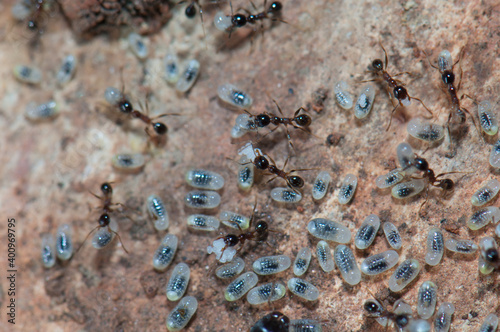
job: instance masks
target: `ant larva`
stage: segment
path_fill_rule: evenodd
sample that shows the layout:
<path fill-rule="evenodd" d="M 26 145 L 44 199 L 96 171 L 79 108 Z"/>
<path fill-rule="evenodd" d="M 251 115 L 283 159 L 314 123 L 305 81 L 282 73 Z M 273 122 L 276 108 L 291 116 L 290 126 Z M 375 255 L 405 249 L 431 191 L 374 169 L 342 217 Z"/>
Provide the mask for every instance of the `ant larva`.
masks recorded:
<path fill-rule="evenodd" d="M 426 106 L 421 99 L 414 97 L 410 96 L 407 90 L 402 82 L 393 78 L 394 77 L 404 74 L 409 74 L 408 72 L 404 72 L 391 76 L 387 71 L 388 60 L 388 56 L 386 50 L 380 42 L 380 45 L 384 52 L 385 56 L 385 63 L 380 59 L 376 59 L 372 61 L 372 66 L 374 73 L 387 82 L 387 86 L 392 103 L 393 99 L 397 99 L 398 103 L 391 112 L 391 116 L 389 124 L 386 130 L 387 132 L 391 126 L 393 114 L 399 106 L 409 106 L 411 103 L 411 99 L 414 99 L 420 102 L 425 109 L 431 114 L 431 117 L 433 117 L 433 113 Z M 362 81 L 365 82 L 375 81 L 374 80 Z M 390 89 L 394 89 L 393 90 L 391 95 Z"/>
<path fill-rule="evenodd" d="M 181 299 L 176 307 L 172 310 L 167 318 L 166 323 L 168 331 L 179 331 L 183 329 L 189 322 L 195 313 L 198 307 L 198 303 L 196 298 L 192 296 L 186 296 Z"/>

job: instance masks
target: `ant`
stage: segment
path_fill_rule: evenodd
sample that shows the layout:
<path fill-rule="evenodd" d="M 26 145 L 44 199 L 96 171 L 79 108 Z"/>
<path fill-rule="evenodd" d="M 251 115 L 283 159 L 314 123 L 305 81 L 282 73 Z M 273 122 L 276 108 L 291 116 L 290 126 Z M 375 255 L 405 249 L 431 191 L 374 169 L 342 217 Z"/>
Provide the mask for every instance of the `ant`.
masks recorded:
<path fill-rule="evenodd" d="M 261 332 L 266 331 L 285 332 L 289 331 L 290 320 L 287 316 L 282 313 L 278 311 L 274 311 L 264 316 L 254 324 L 250 330 L 250 332 Z"/>
<path fill-rule="evenodd" d="M 372 61 L 372 66 L 374 73 L 381 77 L 388 85 L 388 90 L 393 89 L 392 95 L 389 91 L 389 95 L 391 98 L 391 102 L 393 102 L 392 96 L 398 100 L 398 104 L 394 108 L 391 113 L 390 121 L 386 131 L 388 131 L 391 125 L 394 113 L 399 106 L 409 106 L 412 98 L 419 101 L 422 105 L 431 115 L 433 118 L 433 113 L 426 106 L 421 99 L 415 97 L 411 97 L 401 81 L 395 79 L 386 71 L 388 63 L 388 56 L 386 50 L 380 42 L 380 45 L 384 52 L 385 56 L 385 63 L 380 59 L 376 59 Z M 408 72 L 401 72 L 393 76 L 395 77 L 404 74 L 411 74 Z M 365 82 L 375 81 L 374 80 L 362 81 Z"/>
<path fill-rule="evenodd" d="M 375 318 L 384 318 L 393 322 L 398 331 L 402 331 L 404 328 L 408 326 L 412 318 L 411 313 L 404 312 L 404 309 L 402 313 L 397 313 L 389 311 L 380 304 L 380 302 L 374 299 L 370 299 L 365 302 L 363 306 L 365 312 L 368 317 Z M 399 304 L 395 306 L 397 311 Z M 405 304 L 405 302 L 400 302 L 401 304 Z M 384 326 L 388 326 L 387 322 Z"/>

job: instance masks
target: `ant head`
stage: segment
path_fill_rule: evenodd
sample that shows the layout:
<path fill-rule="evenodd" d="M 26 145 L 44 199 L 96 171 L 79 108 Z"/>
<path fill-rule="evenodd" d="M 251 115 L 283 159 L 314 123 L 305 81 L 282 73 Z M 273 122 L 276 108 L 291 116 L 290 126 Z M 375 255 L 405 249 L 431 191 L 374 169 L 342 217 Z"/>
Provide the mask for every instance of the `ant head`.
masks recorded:
<path fill-rule="evenodd" d="M 255 228 L 256 232 L 260 234 L 264 234 L 268 230 L 268 226 L 266 222 L 264 221 L 260 221 L 256 224 Z"/>
<path fill-rule="evenodd" d="M 393 91 L 394 97 L 399 100 L 404 100 L 408 98 L 408 94 L 406 88 L 405 88 L 401 86 L 396 86 Z"/>
<path fill-rule="evenodd" d="M 375 59 L 372 63 L 372 65 L 373 69 L 377 72 L 383 71 L 384 67 L 382 60 L 378 59 Z"/>
<path fill-rule="evenodd" d="M 263 156 L 257 156 L 254 160 L 254 164 L 258 169 L 262 170 L 266 170 L 269 166 L 269 161 Z"/>
<path fill-rule="evenodd" d="M 268 10 L 268 13 L 277 13 L 281 11 L 282 7 L 282 6 L 281 2 L 276 1 L 272 3 L 271 4 Z"/>
<path fill-rule="evenodd" d="M 165 135 L 167 133 L 168 129 L 166 125 L 160 122 L 155 122 L 157 123 L 153 123 L 153 128 L 155 132 L 159 135 Z"/>
<path fill-rule="evenodd" d="M 195 4 L 193 1 L 191 4 L 186 7 L 185 12 L 186 17 L 190 18 L 194 18 L 196 14 L 196 11 Z"/>
<path fill-rule="evenodd" d="M 126 99 L 122 99 L 124 100 L 120 101 L 118 106 L 120 111 L 123 113 L 129 114 L 130 113 L 133 111 L 133 107 L 131 103 L 131 102 Z"/>
<path fill-rule="evenodd" d="M 395 325 L 400 329 L 402 329 L 408 325 L 410 320 L 410 318 L 408 314 L 399 314 L 398 316 L 397 314 L 394 320 Z"/>
<path fill-rule="evenodd" d="M 288 331 L 289 329 L 290 319 L 282 313 L 277 311 L 274 311 L 260 319 L 251 329 L 252 332 L 255 331 Z"/>
<path fill-rule="evenodd" d="M 287 179 L 288 184 L 293 188 L 302 188 L 304 185 L 304 180 L 299 176 L 293 175 L 295 176 L 289 176 Z"/>
<path fill-rule="evenodd" d="M 414 160 L 414 165 L 417 170 L 425 172 L 430 169 L 429 168 L 428 162 L 424 158 L 420 157 L 416 157 Z"/>
<path fill-rule="evenodd" d="M 264 113 L 262 114 L 260 114 L 255 117 L 255 121 L 258 127 L 265 127 L 269 125 L 271 121 L 270 120 L 270 116 Z"/>
<path fill-rule="evenodd" d="M 235 14 L 232 18 L 232 22 L 233 26 L 238 27 L 242 27 L 246 25 L 247 21 L 247 19 L 245 15 L 241 14 Z"/>
<path fill-rule="evenodd" d="M 297 125 L 305 127 L 310 125 L 312 121 L 310 116 L 306 114 L 302 114 L 300 115 L 299 115 L 294 119 Z"/>
<path fill-rule="evenodd" d="M 224 242 L 227 247 L 232 247 L 237 245 L 239 241 L 239 240 L 238 236 L 231 234 L 224 236 Z"/>
<path fill-rule="evenodd" d="M 454 83 L 455 77 L 454 73 L 449 70 L 445 70 L 442 75 L 442 79 L 445 84 L 449 85 Z"/>
<path fill-rule="evenodd" d="M 494 248 L 490 248 L 483 255 L 486 262 L 492 264 L 497 264 L 499 259 L 499 255 L 498 251 Z"/>
<path fill-rule="evenodd" d="M 440 181 L 439 186 L 440 187 L 444 190 L 452 190 L 454 187 L 454 182 L 450 179 L 444 179 Z"/>
<path fill-rule="evenodd" d="M 107 213 L 103 213 L 99 218 L 98 222 L 100 227 L 104 227 L 108 226 L 110 222 L 110 218 L 108 214 Z"/>
<path fill-rule="evenodd" d="M 112 194 L 113 190 L 111 184 L 107 182 L 106 182 L 102 184 L 100 189 L 103 194 L 107 196 L 108 195 Z"/>
<path fill-rule="evenodd" d="M 363 307 L 365 311 L 369 316 L 374 317 L 378 317 L 381 315 L 382 309 L 379 303 L 374 300 L 368 300 L 364 303 Z"/>

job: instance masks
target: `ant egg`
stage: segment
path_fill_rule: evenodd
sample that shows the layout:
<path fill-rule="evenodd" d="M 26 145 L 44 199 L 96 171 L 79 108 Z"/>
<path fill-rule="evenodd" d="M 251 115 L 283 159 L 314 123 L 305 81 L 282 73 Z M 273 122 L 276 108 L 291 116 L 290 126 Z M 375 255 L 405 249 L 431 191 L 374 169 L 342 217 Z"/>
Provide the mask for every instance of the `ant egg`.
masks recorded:
<path fill-rule="evenodd" d="M 184 263 L 180 263 L 175 266 L 168 282 L 166 289 L 166 296 L 169 301 L 176 301 L 180 299 L 184 294 L 187 289 L 190 277 L 190 270 L 188 265 Z"/>
<path fill-rule="evenodd" d="M 390 278 L 388 284 L 389 287 L 392 292 L 398 292 L 402 290 L 412 281 L 416 278 L 420 270 L 420 265 L 418 261 L 414 259 L 407 259 L 399 265 Z"/>
<path fill-rule="evenodd" d="M 156 270 L 160 271 L 164 271 L 172 262 L 176 252 L 178 244 L 178 237 L 172 234 L 167 234 L 162 240 L 160 244 L 155 252 L 153 256 L 153 266 Z"/>
<path fill-rule="evenodd" d="M 186 174 L 185 178 L 187 183 L 191 186 L 196 188 L 212 190 L 217 190 L 221 189 L 224 185 L 224 178 L 220 174 L 210 171 L 202 169 L 190 169 Z"/>
<path fill-rule="evenodd" d="M 238 300 L 257 284 L 258 280 L 258 276 L 253 272 L 247 272 L 230 283 L 225 290 L 224 294 L 227 301 L 232 302 Z"/>
<path fill-rule="evenodd" d="M 375 182 L 375 183 L 378 188 L 383 189 L 391 187 L 396 184 L 402 181 L 404 177 L 405 173 L 402 169 L 397 168 L 391 171 L 384 175 L 378 176 Z"/>
<path fill-rule="evenodd" d="M 467 222 L 468 227 L 472 230 L 477 230 L 484 227 L 491 222 L 497 224 L 500 219 L 500 209 L 496 207 L 489 207 L 476 211 Z"/>
<path fill-rule="evenodd" d="M 255 272 L 260 275 L 267 275 L 276 274 L 283 271 L 287 269 L 291 266 L 291 260 L 288 256 L 284 255 L 276 255 L 274 256 L 268 256 L 259 258 L 255 260 L 252 266 Z"/>
<path fill-rule="evenodd" d="M 443 256 L 444 250 L 444 239 L 443 234 L 441 230 L 435 227 L 434 227 L 429 230 L 427 238 L 427 250 L 425 260 L 428 265 L 435 266 L 439 264 Z"/>
<path fill-rule="evenodd" d="M 42 248 L 41 253 L 42 263 L 45 268 L 50 268 L 54 266 L 56 261 L 56 247 L 54 237 L 50 234 L 44 234 L 42 238 Z"/>
<path fill-rule="evenodd" d="M 451 70 L 453 66 L 452 58 L 450 53 L 448 50 L 444 50 L 439 54 L 438 59 L 438 67 L 440 71 L 442 71 Z"/>
<path fill-rule="evenodd" d="M 383 230 L 387 240 L 389 244 L 392 248 L 397 250 L 401 249 L 402 245 L 402 242 L 400 234 L 398 230 L 395 225 L 389 222 L 384 222 L 383 225 Z"/>
<path fill-rule="evenodd" d="M 417 311 L 419 315 L 422 319 L 429 319 L 434 313 L 437 300 L 437 286 L 433 282 L 429 281 L 425 281 L 419 288 L 417 297 L 418 297 Z"/>
<path fill-rule="evenodd" d="M 217 192 L 213 191 L 192 191 L 185 195 L 185 205 L 188 207 L 198 209 L 211 209 L 215 208 L 220 204 L 221 198 Z"/>
<path fill-rule="evenodd" d="M 176 307 L 172 311 L 169 315 L 166 321 L 167 329 L 170 331 L 178 331 L 184 328 L 188 323 L 197 310 L 198 303 L 195 297 L 191 296 L 187 296 L 182 298 Z"/>
<path fill-rule="evenodd" d="M 331 178 L 330 174 L 326 171 L 321 171 L 317 176 L 312 186 L 312 196 L 314 200 L 319 200 L 323 199 L 326 194 L 329 185 L 331 180 Z"/>
<path fill-rule="evenodd" d="M 232 29 L 233 25 L 231 16 L 229 16 L 225 15 L 222 11 L 219 11 L 215 14 L 214 19 L 214 24 L 217 29 L 221 31 L 226 32 Z"/>
<path fill-rule="evenodd" d="M 184 93 L 190 90 L 194 84 L 199 74 L 200 68 L 200 63 L 196 60 L 192 59 L 187 65 L 182 74 L 177 82 L 176 87 L 177 91 Z"/>
<path fill-rule="evenodd" d="M 353 98 L 352 94 L 347 91 L 351 89 L 345 81 L 340 81 L 335 85 L 334 90 L 335 97 L 338 104 L 343 108 L 347 110 L 352 108 L 353 106 Z"/>
<path fill-rule="evenodd" d="M 169 226 L 169 218 L 163 202 L 159 196 L 155 195 L 150 195 L 147 199 L 147 209 L 151 217 L 155 220 L 154 225 L 156 230 L 161 231 L 166 230 Z"/>
<path fill-rule="evenodd" d="M 223 101 L 237 108 L 246 109 L 250 108 L 253 102 L 252 98 L 245 92 L 237 87 L 231 84 L 224 84 L 219 86 L 217 92 L 218 90 L 218 97 Z"/>
<path fill-rule="evenodd" d="M 368 116 L 372 108 L 374 102 L 375 96 L 375 90 L 372 84 L 368 84 L 363 86 L 362 90 L 357 100 L 355 105 L 354 112 L 355 117 L 359 119 L 363 119 Z"/>
<path fill-rule="evenodd" d="M 340 269 L 341 275 L 345 282 L 351 285 L 357 285 L 361 280 L 361 273 L 356 261 L 353 253 L 351 249 L 344 245 L 338 245 L 334 251 L 334 257 L 335 265 Z"/>
<path fill-rule="evenodd" d="M 500 168 L 500 138 L 492 147 L 492 149 L 489 158 L 489 162 L 491 166 L 496 168 Z"/>
<path fill-rule="evenodd" d="M 36 122 L 38 121 L 49 120 L 53 118 L 59 114 L 59 110 L 55 101 L 52 100 L 45 103 L 37 104 L 33 102 L 28 104 L 25 112 L 25 116 L 28 120 Z"/>
<path fill-rule="evenodd" d="M 120 171 L 128 173 L 135 173 L 141 171 L 144 166 L 145 162 L 144 156 L 139 153 L 123 153 L 114 155 L 112 159 L 112 163 L 113 167 Z"/>
<path fill-rule="evenodd" d="M 219 262 L 224 263 L 232 261 L 237 252 L 236 248 L 229 246 L 227 248 L 225 243 L 224 238 L 221 238 L 217 239 L 212 242 L 212 246 L 208 246 L 207 249 L 207 253 L 210 254 L 214 253 L 216 256 L 216 258 Z"/>
<path fill-rule="evenodd" d="M 288 188 L 278 187 L 277 188 L 273 188 L 271 191 L 271 197 L 274 201 L 284 203 L 295 203 L 299 202 L 302 198 L 302 196 L 300 193 Z"/>
<path fill-rule="evenodd" d="M 397 154 L 398 160 L 402 170 L 408 175 L 410 175 L 416 171 L 417 169 L 414 167 L 415 163 L 415 154 L 412 149 L 410 145 L 407 143 L 400 143 L 397 147 Z"/>
<path fill-rule="evenodd" d="M 378 216 L 374 214 L 370 214 L 372 215 L 367 216 L 357 232 L 354 241 L 356 248 L 363 250 L 367 248 L 372 244 L 379 229 L 380 225 L 380 220 Z"/>
<path fill-rule="evenodd" d="M 429 332 L 431 331 L 431 327 L 430 323 L 425 320 L 421 319 L 417 319 L 419 320 L 412 320 L 409 322 L 408 329 L 409 332 Z"/>
<path fill-rule="evenodd" d="M 391 192 L 393 197 L 398 199 L 402 199 L 412 197 L 419 194 L 425 187 L 425 181 L 422 179 L 415 179 L 410 181 L 398 184 L 392 188 Z"/>
<path fill-rule="evenodd" d="M 240 274 L 243 270 L 245 266 L 245 264 L 244 260 L 239 257 L 237 257 L 230 262 L 224 265 L 217 268 L 215 272 L 216 276 L 221 279 L 229 279 L 234 277 Z"/>
<path fill-rule="evenodd" d="M 240 164 L 238 170 L 238 175 L 237 180 L 238 186 L 241 190 L 246 191 L 250 190 L 253 185 L 254 181 L 254 172 L 255 168 L 253 163 L 245 156 L 241 156 L 240 160 Z"/>
<path fill-rule="evenodd" d="M 367 275 L 377 275 L 387 271 L 395 266 L 399 260 L 399 256 L 397 252 L 393 250 L 389 250 L 384 252 L 373 255 L 366 258 L 361 264 L 361 272 Z"/>
<path fill-rule="evenodd" d="M 76 69 L 77 63 L 77 62 L 76 58 L 72 55 L 67 55 L 63 60 L 63 62 L 59 70 L 56 75 L 57 83 L 61 86 L 69 82 L 73 77 Z"/>
<path fill-rule="evenodd" d="M 492 111 L 492 104 L 488 101 L 483 101 L 478 104 L 478 111 L 477 109 L 478 114 L 479 122 L 482 129 L 486 134 L 491 136 L 495 135 L 498 131 L 498 121 L 496 115 Z"/>
<path fill-rule="evenodd" d="M 465 254 L 472 254 L 476 252 L 479 247 L 472 241 L 470 240 L 462 240 L 448 239 L 445 243 L 445 247 L 449 250 L 453 252 Z"/>
<path fill-rule="evenodd" d="M 187 221 L 187 225 L 193 229 L 203 231 L 213 231 L 218 229 L 220 224 L 219 220 L 216 218 L 211 216 L 200 214 L 196 214 L 188 216 Z"/>
<path fill-rule="evenodd" d="M 311 301 L 316 301 L 319 297 L 319 291 L 314 285 L 307 281 L 303 280 L 299 278 L 293 278 L 288 281 L 287 285 L 289 290 L 294 294 L 306 300 Z"/>
<path fill-rule="evenodd" d="M 168 54 L 164 57 L 163 61 L 164 71 L 164 78 L 166 82 L 170 84 L 174 84 L 178 81 L 180 76 L 179 69 L 179 62 L 178 57 L 174 54 Z"/>
<path fill-rule="evenodd" d="M 348 204 L 352 199 L 354 195 L 357 185 L 357 179 L 356 175 L 350 174 L 348 174 L 344 179 L 341 185 L 339 192 L 338 200 L 340 204 Z"/>
<path fill-rule="evenodd" d="M 500 183 L 497 179 L 492 179 L 487 182 L 486 185 L 477 190 L 473 195 L 471 199 L 471 201 L 472 205 L 477 206 L 481 206 L 487 203 L 493 199 L 498 193 L 500 189 Z"/>
<path fill-rule="evenodd" d="M 315 320 L 309 319 L 298 319 L 296 320 L 291 320 L 290 323 L 289 332 L 322 332 L 322 328 L 320 323 Z"/>
<path fill-rule="evenodd" d="M 32 84 L 35 85 L 40 83 L 42 79 L 42 75 L 41 71 L 37 68 L 35 67 L 31 67 L 23 65 L 16 65 L 13 70 L 14 75 L 20 82 L 28 84 Z"/>
<path fill-rule="evenodd" d="M 414 137 L 414 138 L 429 142 L 433 142 L 441 140 L 444 136 L 445 132 L 444 128 L 440 125 L 434 124 L 419 118 L 414 118 L 408 122 L 407 129 L 408 134 Z"/>
<path fill-rule="evenodd" d="M 149 53 L 147 45 L 145 43 L 144 39 L 138 34 L 133 32 L 128 35 L 128 41 L 131 51 L 136 55 L 138 59 L 143 60 L 147 57 Z"/>
<path fill-rule="evenodd" d="M 479 332 L 494 332 L 497 330 L 498 324 L 498 317 L 496 314 L 490 313 L 486 318 L 478 331 Z"/>
<path fill-rule="evenodd" d="M 282 298 L 286 295 L 286 289 L 285 285 L 281 282 L 271 282 L 256 287 L 250 290 L 247 295 L 247 301 L 252 305 L 257 305 L 262 304 L 268 302 L 273 302 L 278 300 Z"/>
<path fill-rule="evenodd" d="M 322 240 L 318 242 L 316 250 L 316 254 L 320 267 L 327 273 L 332 271 L 335 267 L 335 265 L 332 257 L 331 250 L 327 242 L 326 242 Z"/>
<path fill-rule="evenodd" d="M 222 211 L 219 217 L 221 222 L 225 225 L 234 229 L 238 229 L 245 230 L 249 228 L 250 224 L 250 218 L 247 217 L 233 212 L 227 211 Z"/>
<path fill-rule="evenodd" d="M 119 103 L 124 97 L 122 93 L 117 88 L 113 87 L 109 87 L 107 88 L 106 89 L 104 95 L 105 100 L 111 105 L 113 106 Z"/>
<path fill-rule="evenodd" d="M 303 247 L 298 253 L 296 258 L 294 262 L 293 271 L 296 276 L 300 276 L 304 274 L 307 270 L 309 266 L 311 260 L 312 254 L 311 250 L 307 247 Z"/>
<path fill-rule="evenodd" d="M 311 235 L 323 240 L 327 240 L 339 243 L 345 244 L 349 242 L 351 237 L 351 232 L 347 227 L 340 224 L 334 221 L 322 218 L 316 218 L 310 221 L 307 228 Z"/>
<path fill-rule="evenodd" d="M 56 235 L 56 254 L 59 259 L 65 261 L 70 259 L 73 254 L 72 230 L 71 226 L 67 224 L 62 224 L 64 225 L 59 226 Z"/>
<path fill-rule="evenodd" d="M 483 258 L 480 256 L 478 260 L 478 269 L 482 274 L 487 275 L 493 272 L 494 268 L 494 267 L 485 262 Z"/>
<path fill-rule="evenodd" d="M 92 245 L 94 248 L 99 250 L 102 249 L 108 245 L 114 239 L 115 233 L 118 229 L 118 225 L 116 221 L 112 218 L 108 226 L 98 228 L 96 232 L 94 234 L 92 238 Z"/>
<path fill-rule="evenodd" d="M 453 304 L 448 302 L 443 302 L 440 306 L 437 311 L 434 321 L 434 328 L 435 332 L 448 332 L 450 328 L 451 324 L 451 318 L 455 310 Z"/>

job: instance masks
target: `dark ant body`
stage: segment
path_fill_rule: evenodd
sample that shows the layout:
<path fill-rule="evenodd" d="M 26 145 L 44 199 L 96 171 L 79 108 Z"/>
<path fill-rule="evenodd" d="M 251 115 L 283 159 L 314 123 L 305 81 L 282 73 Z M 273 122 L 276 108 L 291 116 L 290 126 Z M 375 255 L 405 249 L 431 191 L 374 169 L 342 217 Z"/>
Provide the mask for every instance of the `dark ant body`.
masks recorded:
<path fill-rule="evenodd" d="M 236 14 L 231 16 L 232 28 L 237 28 L 245 26 L 247 24 L 255 24 L 259 21 L 266 19 L 276 20 L 276 18 L 269 16 L 271 15 L 275 16 L 280 14 L 282 8 L 282 4 L 277 1 L 273 1 L 268 9 L 256 14 L 251 14 L 248 10 L 242 9 L 247 12 L 248 16 L 246 16 L 243 14 Z M 264 2 L 264 7 L 266 7 L 266 0 Z M 252 6 L 255 7 L 252 2 Z"/>
<path fill-rule="evenodd" d="M 427 179 L 429 183 L 434 186 L 442 189 L 446 191 L 450 191 L 454 189 L 454 184 L 453 180 L 449 179 L 437 179 L 442 176 L 453 173 L 457 173 L 458 172 L 453 172 L 441 173 L 436 176 L 433 170 L 429 168 L 429 165 L 425 158 L 416 156 L 413 166 L 419 171 L 423 172 L 423 177 Z"/>
<path fill-rule="evenodd" d="M 271 331 L 276 332 L 289 332 L 290 319 L 282 313 L 277 311 L 275 311 L 266 315 L 256 322 L 250 330 L 250 332 L 267 332 Z"/>
<path fill-rule="evenodd" d="M 271 162 L 264 156 L 263 156 L 258 152 L 255 158 L 252 163 L 254 164 L 256 168 L 262 170 L 266 170 L 272 174 L 276 176 L 266 182 L 268 183 L 278 177 L 284 179 L 289 187 L 294 190 L 298 188 L 302 188 L 305 183 L 301 176 L 293 175 L 289 175 L 293 172 L 307 170 L 307 169 L 290 170 L 289 172 L 284 171 L 288 161 L 288 157 L 282 169 L 278 168 L 273 160 L 270 156 Z"/>
<path fill-rule="evenodd" d="M 372 299 L 373 300 L 368 300 L 364 303 L 363 307 L 368 317 L 377 318 L 385 318 L 392 321 L 398 330 L 401 331 L 408 326 L 412 318 L 411 314 L 405 313 L 401 313 L 397 314 L 386 309 L 377 301 Z"/>

